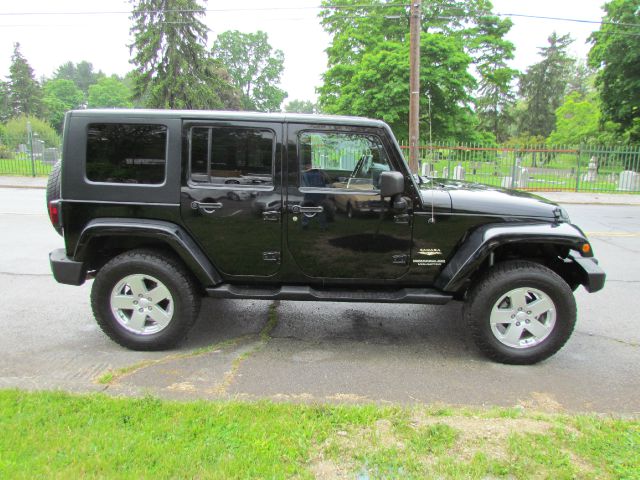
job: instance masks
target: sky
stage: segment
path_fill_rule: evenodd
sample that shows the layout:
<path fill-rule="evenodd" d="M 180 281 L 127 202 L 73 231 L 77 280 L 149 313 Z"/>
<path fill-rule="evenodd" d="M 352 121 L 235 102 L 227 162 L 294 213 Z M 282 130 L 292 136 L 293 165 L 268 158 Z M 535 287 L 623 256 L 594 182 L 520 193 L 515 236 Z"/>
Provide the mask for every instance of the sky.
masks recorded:
<path fill-rule="evenodd" d="M 22 53 L 34 70 L 37 78 L 50 77 L 57 67 L 68 61 L 79 62 L 85 59 L 107 74 L 123 75 L 132 69 L 128 45 L 131 41 L 129 34 L 131 4 L 126 0 L 0 0 L 0 79 L 8 75 L 14 42 L 20 42 Z M 324 52 L 331 38 L 322 29 L 317 16 L 320 0 L 245 0 L 241 2 L 209 0 L 206 5 L 208 11 L 204 21 L 210 29 L 209 45 L 216 35 L 227 30 L 250 32 L 261 30 L 267 32 L 271 45 L 285 53 L 285 66 L 281 85 L 288 94 L 288 99 L 316 100 L 315 90 L 321 83 L 321 74 L 326 70 L 326 56 Z M 586 39 L 592 31 L 598 28 L 597 24 L 526 18 L 513 16 L 514 26 L 507 37 L 516 45 L 515 58 L 510 66 L 522 71 L 539 60 L 537 48 L 545 45 L 547 37 L 555 30 L 560 34 L 570 33 L 575 40 L 569 51 L 576 57 L 585 58 L 589 48 Z M 603 0 L 493 0 L 495 13 L 568 18 L 595 21 L 601 20 Z M 91 15 L 84 12 L 103 12 Z"/>

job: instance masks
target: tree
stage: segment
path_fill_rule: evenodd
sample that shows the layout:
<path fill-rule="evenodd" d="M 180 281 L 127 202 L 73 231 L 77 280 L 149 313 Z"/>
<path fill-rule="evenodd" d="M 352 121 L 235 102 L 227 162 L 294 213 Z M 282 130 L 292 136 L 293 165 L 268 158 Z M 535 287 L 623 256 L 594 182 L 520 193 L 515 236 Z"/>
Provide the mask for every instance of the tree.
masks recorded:
<path fill-rule="evenodd" d="M 555 129 L 548 138 L 548 143 L 554 145 L 577 145 L 596 141 L 598 137 L 599 133 L 600 114 L 599 109 L 593 98 L 591 99 L 583 98 L 578 91 L 574 91 L 567 96 L 564 102 L 555 112 L 556 120 L 556 125 Z"/>
<path fill-rule="evenodd" d="M 311 101 L 307 100 L 301 100 L 295 99 L 288 102 L 285 106 L 285 112 L 294 113 L 300 113 L 311 114 L 318 113 L 318 109 L 316 104 Z"/>
<path fill-rule="evenodd" d="M 479 19 L 476 29 L 478 33 L 472 40 L 472 47 L 478 45 L 477 69 L 480 75 L 478 93 L 475 102 L 481 128 L 486 131 L 492 132 L 498 142 L 505 141 L 509 137 L 508 129 L 512 119 L 510 114 L 511 108 L 515 101 L 515 96 L 512 90 L 512 82 L 518 71 L 509 67 L 507 61 L 513 59 L 515 47 L 511 42 L 503 39 L 513 25 L 510 19 L 501 20 L 494 16 L 487 16 Z"/>
<path fill-rule="evenodd" d="M 350 79 L 341 89 L 340 96 L 330 101 L 325 97 L 325 108 L 328 113 L 348 114 L 382 119 L 390 125 L 399 139 L 408 139 L 408 118 L 409 46 L 407 42 L 383 42 L 365 54 L 356 67 L 340 66 L 340 73 L 347 72 Z M 435 137 L 444 140 L 456 139 L 463 140 L 472 140 L 477 130 L 473 119 L 469 93 L 475 85 L 474 77 L 467 71 L 471 58 L 464 52 L 458 39 L 440 34 L 422 34 L 421 39 L 421 74 L 420 79 L 421 91 L 426 93 L 420 99 L 421 122 L 428 123 L 431 109 L 431 129 Z"/>
<path fill-rule="evenodd" d="M 9 86 L 7 82 L 0 81 L 0 123 L 4 122 L 9 119 L 11 115 Z"/>
<path fill-rule="evenodd" d="M 61 143 L 60 137 L 53 127 L 46 122 L 33 116 L 20 115 L 9 120 L 4 126 L 4 131 L 6 138 L 6 144 L 12 151 L 16 150 L 19 144 L 24 144 L 28 142 L 27 123 L 30 123 L 32 131 L 40 140 L 44 141 L 46 146 L 55 147 L 59 147 Z"/>
<path fill-rule="evenodd" d="M 89 87 L 88 104 L 89 108 L 114 108 L 118 107 L 129 108 L 133 106 L 131 100 L 132 92 L 125 82 L 113 74 L 111 77 L 104 77 L 97 81 L 97 83 Z"/>
<path fill-rule="evenodd" d="M 472 108 L 472 93 L 477 84 L 469 71 L 475 67 L 485 84 L 499 82 L 498 87 L 503 95 L 506 71 L 499 78 L 486 75 L 491 69 L 491 61 L 497 62 L 496 57 L 502 55 L 508 56 L 513 47 L 502 38 L 510 27 L 510 22 L 486 18 L 491 15 L 492 4 L 486 0 L 436 0 L 422 4 L 422 36 L 427 39 L 421 59 L 421 81 L 421 122 L 428 122 L 428 93 L 432 97 L 432 130 L 438 139 L 471 139 L 479 137 L 478 123 Z M 407 118 L 403 117 L 408 110 L 408 81 L 403 85 L 406 72 L 399 68 L 389 68 L 385 65 L 371 62 L 374 57 L 381 59 L 385 52 L 399 54 L 398 61 L 405 54 L 408 72 L 408 6 L 388 0 L 375 0 L 365 3 L 358 0 L 323 0 L 320 14 L 324 29 L 333 37 L 328 48 L 328 69 L 323 76 L 323 85 L 318 89 L 320 107 L 329 113 L 360 114 L 341 98 L 348 90 L 356 103 L 363 104 L 356 97 L 381 99 L 382 91 L 395 96 L 389 102 L 402 108 L 392 113 L 387 112 L 385 118 L 393 118 L 401 132 L 395 131 L 400 136 L 405 135 Z M 368 74 L 378 81 L 360 85 L 366 89 L 359 92 L 354 88 L 354 78 L 361 79 Z M 453 58 L 443 58 L 433 45 L 441 45 Z M 365 70 L 364 61 L 370 69 L 386 72 L 385 77 Z M 376 111 L 368 107 L 369 112 L 376 113 L 377 118 L 383 118 L 384 110 Z M 430 129 L 423 127 L 421 131 L 423 140 Z"/>
<path fill-rule="evenodd" d="M 13 116 L 22 115 L 40 115 L 42 112 L 42 90 L 40 84 L 36 81 L 33 70 L 20 51 L 20 44 L 15 42 L 8 80 L 9 100 L 9 105 Z"/>
<path fill-rule="evenodd" d="M 603 114 L 603 119 L 617 123 L 619 132 L 626 133 L 630 141 L 640 142 L 640 33 L 640 0 L 612 0 L 604 5 L 605 14 L 600 29 L 591 35 L 590 40 L 593 44 L 589 54 L 589 64 L 599 70 L 596 79 L 596 85 L 600 94 Z"/>
<path fill-rule="evenodd" d="M 213 45 L 212 54 L 228 71 L 236 88 L 242 92 L 242 105 L 243 109 L 269 112 L 278 111 L 287 93 L 278 87 L 284 67 L 284 53 L 280 50 L 274 50 L 269 43 L 267 34 L 261 30 L 254 33 L 243 33 L 236 30 L 221 33 L 216 39 Z"/>
<path fill-rule="evenodd" d="M 521 119 L 520 132 L 546 137 L 552 132 L 555 126 L 555 112 L 563 102 L 575 60 L 568 56 L 567 48 L 573 42 L 569 35 L 559 36 L 554 32 L 548 39 L 549 45 L 538 49 L 542 60 L 528 68 L 525 74 L 520 77 L 519 88 L 521 97 L 525 100 L 527 107 Z"/>
<path fill-rule="evenodd" d="M 102 71 L 95 72 L 92 63 L 86 61 L 82 61 L 76 64 L 70 61 L 58 67 L 52 78 L 55 79 L 62 79 L 71 81 L 83 92 L 85 96 L 88 95 L 89 87 L 105 76 Z"/>
<path fill-rule="evenodd" d="M 208 109 L 217 108 L 237 109 L 239 105 L 238 96 L 224 67 L 209 56 L 206 50 L 207 28 L 200 19 L 205 13 L 203 7 L 195 0 L 131 0 L 135 5 L 132 14 L 133 26 L 131 30 L 134 40 L 130 47 L 133 57 L 132 62 L 135 66 L 133 94 L 135 98 L 144 98 L 148 107 L 161 108 Z"/>
<path fill-rule="evenodd" d="M 70 110 L 81 107 L 84 101 L 84 93 L 70 80 L 58 79 L 56 80 L 50 80 L 45 83 L 43 89 L 44 92 L 43 103 L 45 107 L 46 117 L 50 124 L 54 126 L 61 133 L 65 113 Z"/>

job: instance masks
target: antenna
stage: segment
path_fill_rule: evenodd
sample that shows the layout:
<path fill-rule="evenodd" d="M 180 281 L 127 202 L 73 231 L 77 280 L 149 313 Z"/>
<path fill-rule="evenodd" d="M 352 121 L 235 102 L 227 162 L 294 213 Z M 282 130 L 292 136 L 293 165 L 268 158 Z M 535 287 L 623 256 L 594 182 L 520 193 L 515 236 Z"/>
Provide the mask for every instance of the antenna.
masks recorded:
<path fill-rule="evenodd" d="M 429 148 L 431 160 L 431 170 L 434 164 L 433 159 L 432 127 L 431 108 L 431 97 L 430 93 L 427 93 L 428 101 L 428 109 L 429 131 Z M 434 203 L 434 194 L 435 182 L 433 178 L 433 174 L 431 174 L 431 216 L 428 223 L 435 224 Z"/>

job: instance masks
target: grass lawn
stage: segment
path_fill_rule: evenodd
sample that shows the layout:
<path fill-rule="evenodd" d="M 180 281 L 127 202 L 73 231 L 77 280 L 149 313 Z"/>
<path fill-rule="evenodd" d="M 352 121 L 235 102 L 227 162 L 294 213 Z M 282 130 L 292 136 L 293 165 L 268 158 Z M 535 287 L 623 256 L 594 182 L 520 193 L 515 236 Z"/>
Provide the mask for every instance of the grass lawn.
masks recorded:
<path fill-rule="evenodd" d="M 151 398 L 115 398 L 110 396 L 0 390 L 0 478 L 53 478 L 104 477 L 133 478 L 403 478 L 640 478 L 640 421 L 604 417 L 531 414 L 517 409 L 476 410 L 426 407 L 383 407 L 375 405 L 324 405 L 227 401 L 178 403 Z"/>

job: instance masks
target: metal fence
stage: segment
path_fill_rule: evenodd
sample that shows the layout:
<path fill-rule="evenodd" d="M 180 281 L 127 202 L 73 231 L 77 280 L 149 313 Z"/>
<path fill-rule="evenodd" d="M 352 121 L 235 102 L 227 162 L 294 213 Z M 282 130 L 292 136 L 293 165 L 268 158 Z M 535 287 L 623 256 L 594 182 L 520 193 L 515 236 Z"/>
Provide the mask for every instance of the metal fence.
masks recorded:
<path fill-rule="evenodd" d="M 640 146 L 598 146 L 594 145 L 572 146 L 488 146 L 477 144 L 459 144 L 436 143 L 419 146 L 421 174 L 440 178 L 464 180 L 500 187 L 539 191 L 617 192 L 640 193 Z M 60 145 L 53 141 L 46 141 L 38 137 L 37 133 L 26 132 L 18 137 L 0 136 L 0 175 L 47 176 L 61 154 Z M 340 153 L 341 162 L 334 168 L 345 168 L 345 163 L 354 164 L 357 156 L 354 152 Z M 408 145 L 401 145 L 402 150 L 408 151 Z"/>
<path fill-rule="evenodd" d="M 615 192 L 640 193 L 640 146 L 604 146 L 588 145 L 576 147 L 572 146 L 508 146 L 491 147 L 474 144 L 436 144 L 420 146 L 420 166 L 422 174 L 438 178 L 465 180 L 500 187 L 537 191 Z M 408 146 L 403 145 L 402 149 L 408 154 Z"/>
<path fill-rule="evenodd" d="M 36 132 L 27 132 L 23 135 L 16 136 L 4 135 L 0 135 L 0 175 L 31 176 L 47 176 L 50 172 L 52 167 L 61 158 L 61 152 L 60 143 L 40 138 Z"/>

